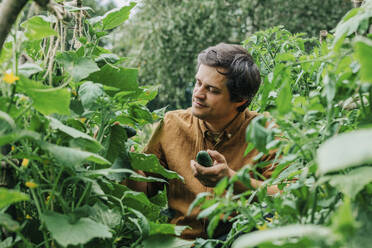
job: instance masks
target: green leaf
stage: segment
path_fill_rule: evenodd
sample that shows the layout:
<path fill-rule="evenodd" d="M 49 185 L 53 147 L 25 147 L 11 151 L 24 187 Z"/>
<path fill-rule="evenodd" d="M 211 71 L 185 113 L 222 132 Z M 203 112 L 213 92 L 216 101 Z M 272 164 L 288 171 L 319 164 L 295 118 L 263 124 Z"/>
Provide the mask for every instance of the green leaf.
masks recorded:
<path fill-rule="evenodd" d="M 0 120 L 2 120 L 6 122 L 6 124 L 7 122 L 7 127 L 5 127 L 6 125 L 2 124 L 5 122 L 2 123 L 0 122 L 2 125 L 0 131 L 0 135 L 1 133 L 2 132 L 8 130 L 8 128 L 13 129 L 17 128 L 16 127 L 16 125 L 14 121 L 11 116 L 4 112 L 0 111 Z"/>
<path fill-rule="evenodd" d="M 0 248 L 11 248 L 15 247 L 15 244 L 16 240 L 13 244 L 13 238 L 11 237 L 9 237 L 0 242 Z"/>
<path fill-rule="evenodd" d="M 362 81 L 372 83 L 372 70 L 371 72 L 372 64 L 372 59 L 371 61 L 372 55 L 372 41 L 369 39 L 359 37 L 354 44 L 355 48 L 355 53 L 356 57 L 360 64 L 360 73 L 361 79 Z"/>
<path fill-rule="evenodd" d="M 305 236 L 313 238 L 317 237 L 321 237 L 328 238 L 333 235 L 330 229 L 322 226 L 312 225 L 304 225 L 297 224 L 265 230 L 252 232 L 244 235 L 240 237 L 233 243 L 232 248 L 238 248 L 255 247 L 262 243 L 270 242 L 282 239 L 296 237 L 301 237 Z"/>
<path fill-rule="evenodd" d="M 84 244 L 94 238 L 111 238 L 112 236 L 107 226 L 94 221 L 89 218 L 80 218 L 76 223 L 72 224 L 69 221 L 69 216 L 53 212 L 46 212 L 41 215 L 41 219 L 45 224 L 47 228 L 50 232 L 52 236 L 59 244 L 63 246 Z"/>
<path fill-rule="evenodd" d="M 21 28 L 22 27 L 26 30 L 25 32 L 25 36 L 30 40 L 38 40 L 51 36 L 56 36 L 59 34 L 52 28 L 51 27 L 52 21 L 50 21 L 47 17 L 43 16 L 33 16 L 21 24 Z"/>
<path fill-rule="evenodd" d="M 114 9 L 108 12 L 104 15 L 102 19 L 103 25 L 103 29 L 105 30 L 109 30 L 114 28 L 120 25 L 129 18 L 130 11 L 136 4 L 135 2 L 131 2 L 129 6 L 126 6 L 119 8 Z"/>
<path fill-rule="evenodd" d="M 45 150 L 49 151 L 59 162 L 65 166 L 70 167 L 74 167 L 78 166 L 84 161 L 88 161 L 96 163 L 106 165 L 111 163 L 99 155 L 93 153 L 72 148 L 60 146 L 43 142 L 45 143 L 41 143 L 41 147 Z"/>
<path fill-rule="evenodd" d="M 1 187 L 0 188 L 0 209 L 5 207 L 11 204 L 22 201 L 25 201 L 29 200 L 29 199 L 28 195 L 24 194 L 24 193 L 13 190 L 8 189 Z"/>
<path fill-rule="evenodd" d="M 38 64 L 32 63 L 26 63 L 19 66 L 19 73 L 27 77 L 31 77 L 30 76 L 39 72 L 43 71 L 43 70 Z"/>
<path fill-rule="evenodd" d="M 135 224 L 138 229 L 139 230 L 142 237 L 145 238 L 149 236 L 150 228 L 150 227 L 149 223 L 147 219 L 141 212 L 137 211 L 134 209 L 129 208 L 128 210 L 134 214 L 135 214 L 135 218 L 131 217 L 128 217 L 129 220 L 134 224 Z"/>
<path fill-rule="evenodd" d="M 206 218 L 213 214 L 221 205 L 222 204 L 218 202 L 214 204 L 203 210 L 199 213 L 197 218 L 199 219 Z"/>
<path fill-rule="evenodd" d="M 144 240 L 142 244 L 144 248 L 162 248 L 166 247 L 169 248 L 189 248 L 193 246 L 194 241 L 190 241 L 178 238 L 172 236 L 162 235 L 154 235 Z"/>
<path fill-rule="evenodd" d="M 18 222 L 14 221 L 11 217 L 11 216 L 5 213 L 0 213 L 0 226 L 6 227 L 4 228 L 12 232 L 14 232 L 18 230 L 20 226 Z"/>
<path fill-rule="evenodd" d="M 110 162 L 114 162 L 119 156 L 119 155 L 123 155 L 121 156 L 124 160 L 127 157 L 126 152 L 127 154 L 126 142 L 128 138 L 127 137 L 125 126 L 120 124 L 112 124 L 110 128 L 109 144 L 108 145 L 106 157 Z"/>
<path fill-rule="evenodd" d="M 180 236 L 183 231 L 184 230 L 188 227 L 186 226 L 177 226 L 174 224 L 161 223 L 161 224 L 149 221 L 150 227 L 150 235 L 161 234 L 166 234 Z"/>
<path fill-rule="evenodd" d="M 77 54 L 77 52 L 68 51 L 58 55 L 56 58 L 58 62 L 62 64 L 64 68 L 72 77 L 75 82 L 78 82 L 87 77 L 92 73 L 99 71 L 99 68 L 95 62 L 91 59 L 86 57 L 82 57 Z"/>
<path fill-rule="evenodd" d="M 286 81 L 282 86 L 276 99 L 276 101 L 278 108 L 279 113 L 283 115 L 287 113 L 291 110 L 292 106 L 291 99 L 292 101 L 292 95 L 290 83 L 289 81 Z"/>
<path fill-rule="evenodd" d="M 14 142 L 24 138 L 31 138 L 35 140 L 39 140 L 41 136 L 37 133 L 32 131 L 26 130 L 19 130 L 19 131 L 0 136 L 0 146 Z"/>
<path fill-rule="evenodd" d="M 190 205 L 188 210 L 187 215 L 191 215 L 190 214 L 194 208 L 198 206 L 205 200 L 207 196 L 211 196 L 211 193 L 209 192 L 201 192 L 203 193 L 199 193 L 192 203 Z"/>
<path fill-rule="evenodd" d="M 266 146 L 269 135 L 269 133 L 266 129 L 260 122 L 265 121 L 265 120 L 264 116 L 258 116 L 252 120 L 246 131 L 246 141 L 249 142 L 253 143 L 258 150 L 264 153 L 267 153 Z"/>
<path fill-rule="evenodd" d="M 365 20 L 368 20 L 371 16 L 372 18 L 372 11 L 368 7 L 364 8 L 360 8 L 356 8 L 349 11 L 335 29 L 335 37 L 333 43 L 334 46 L 338 41 L 340 39 L 345 35 L 348 36 L 354 33 L 358 30 L 359 25 Z"/>
<path fill-rule="evenodd" d="M 70 113 L 69 104 L 70 106 L 70 91 L 66 88 L 54 88 L 43 85 L 39 82 L 31 80 L 23 76 L 20 76 L 20 79 L 17 83 L 18 89 L 24 93 L 32 99 L 34 108 L 45 115 L 49 115 L 55 113 L 63 115 L 69 115 Z"/>
<path fill-rule="evenodd" d="M 100 97 L 104 95 L 104 93 L 102 85 L 88 81 L 87 81 L 80 86 L 78 93 L 81 100 L 81 102 L 85 110 L 89 110 L 94 111 L 98 109 L 97 100 Z"/>
<path fill-rule="evenodd" d="M 350 198 L 346 197 L 343 203 L 332 216 L 332 224 L 331 226 L 332 230 L 342 238 L 347 239 L 352 236 L 358 226 L 355 216 L 354 216 Z"/>
<path fill-rule="evenodd" d="M 175 172 L 173 171 L 167 170 L 160 164 L 158 159 L 155 155 L 151 154 L 147 154 L 135 153 L 131 152 L 133 153 L 130 153 L 131 163 L 132 168 L 136 170 L 141 170 L 145 172 L 149 172 L 162 175 L 164 177 L 168 179 L 179 179 L 183 181 L 184 181 L 183 177 L 182 177 Z"/>
<path fill-rule="evenodd" d="M 207 228 L 208 237 L 211 238 L 213 237 L 214 230 L 216 229 L 220 220 L 220 215 L 215 215 L 210 221 Z"/>
<path fill-rule="evenodd" d="M 138 71 L 137 69 L 118 67 L 110 65 L 111 64 L 106 64 L 98 71 L 91 74 L 87 79 L 97 83 L 114 87 L 124 90 L 129 91 L 138 89 L 138 85 L 137 78 Z"/>
<path fill-rule="evenodd" d="M 77 139 L 79 138 L 87 140 L 90 144 L 91 145 L 87 145 L 91 148 L 96 152 L 97 152 L 102 149 L 103 149 L 103 147 L 97 140 L 90 136 L 76 129 L 63 124 L 58 120 L 54 118 L 50 117 L 48 117 L 46 118 L 50 120 L 50 126 L 52 129 L 56 129 L 61 131 L 74 138 Z"/>
<path fill-rule="evenodd" d="M 372 155 L 371 151 L 372 143 L 372 129 L 364 129 L 338 135 L 329 139 L 318 148 L 317 154 L 318 170 L 322 175 L 329 172 L 341 170 L 346 168 L 360 165 L 372 162 Z"/>
<path fill-rule="evenodd" d="M 218 196 L 222 195 L 223 194 L 225 190 L 228 185 L 229 180 L 227 179 L 229 178 L 225 177 L 221 180 L 220 180 L 214 189 L 215 194 Z"/>
<path fill-rule="evenodd" d="M 120 225 L 122 218 L 122 217 L 121 213 L 119 209 L 110 207 L 110 208 L 104 204 L 100 201 L 98 201 L 93 207 L 94 213 L 92 217 L 91 218 L 96 221 L 105 225 L 113 229 L 119 225 Z"/>
<path fill-rule="evenodd" d="M 105 54 L 100 54 L 99 57 L 96 58 L 95 61 L 100 67 L 108 63 L 113 64 L 114 64 L 120 60 L 120 57 L 115 54 L 107 53 L 103 53 Z"/>
<path fill-rule="evenodd" d="M 136 105 L 131 105 L 129 111 L 131 117 L 136 119 L 139 123 L 143 122 L 143 120 L 147 123 L 152 123 L 153 119 L 151 112 L 148 110 L 146 106 L 139 105 L 135 104 Z"/>
<path fill-rule="evenodd" d="M 122 197 L 123 201 L 123 203 L 129 207 L 139 211 L 144 215 L 150 220 L 155 221 L 159 218 L 160 212 L 163 208 L 159 206 L 150 202 L 146 195 L 142 192 L 126 191 Z"/>
<path fill-rule="evenodd" d="M 343 175 L 333 175 L 326 178 L 329 179 L 329 183 L 333 186 L 352 199 L 368 184 L 372 181 L 372 167 L 360 167 L 362 168 L 358 168 L 351 171 L 347 174 Z"/>

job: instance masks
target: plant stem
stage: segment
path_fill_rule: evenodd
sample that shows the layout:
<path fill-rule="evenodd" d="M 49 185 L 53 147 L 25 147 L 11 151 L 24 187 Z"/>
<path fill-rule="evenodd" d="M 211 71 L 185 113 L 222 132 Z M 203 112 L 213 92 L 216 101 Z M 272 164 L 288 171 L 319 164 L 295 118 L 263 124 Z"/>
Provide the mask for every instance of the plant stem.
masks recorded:
<path fill-rule="evenodd" d="M 315 215 L 317 202 L 318 198 L 318 186 L 316 186 L 314 192 L 314 199 L 312 208 L 311 219 L 311 224 L 314 224 Z"/>
<path fill-rule="evenodd" d="M 30 190 L 33 198 L 34 198 L 34 200 L 38 213 L 40 219 L 42 214 L 39 202 L 39 200 L 36 195 L 34 189 L 31 188 Z M 47 248 L 49 248 L 49 243 L 46 241 L 48 240 L 47 235 L 45 231 L 45 228 L 42 228 L 43 237 L 46 242 L 45 243 Z"/>

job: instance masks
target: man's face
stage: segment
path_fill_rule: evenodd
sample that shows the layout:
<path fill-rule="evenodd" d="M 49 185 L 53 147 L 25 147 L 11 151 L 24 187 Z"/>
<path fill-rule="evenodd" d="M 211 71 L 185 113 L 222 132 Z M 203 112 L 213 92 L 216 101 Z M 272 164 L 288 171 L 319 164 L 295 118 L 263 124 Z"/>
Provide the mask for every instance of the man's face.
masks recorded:
<path fill-rule="evenodd" d="M 212 67 L 202 64 L 201 64 L 195 77 L 196 80 L 193 92 L 192 101 L 192 114 L 197 117 L 208 122 L 217 122 L 222 123 L 226 120 L 231 120 L 238 112 L 236 108 L 240 105 L 239 103 L 230 101 L 230 96 L 226 84 L 227 78 L 223 75 L 216 71 L 218 70 L 223 72 L 223 69 L 219 68 Z"/>

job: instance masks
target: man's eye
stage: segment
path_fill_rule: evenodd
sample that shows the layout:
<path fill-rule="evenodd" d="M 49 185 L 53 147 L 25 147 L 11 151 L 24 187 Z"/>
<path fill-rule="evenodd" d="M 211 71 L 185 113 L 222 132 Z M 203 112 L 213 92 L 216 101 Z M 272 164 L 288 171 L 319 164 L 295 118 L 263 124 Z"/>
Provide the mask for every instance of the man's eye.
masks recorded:
<path fill-rule="evenodd" d="M 208 91 L 214 94 L 217 94 L 218 92 L 219 91 L 211 87 L 208 87 Z"/>

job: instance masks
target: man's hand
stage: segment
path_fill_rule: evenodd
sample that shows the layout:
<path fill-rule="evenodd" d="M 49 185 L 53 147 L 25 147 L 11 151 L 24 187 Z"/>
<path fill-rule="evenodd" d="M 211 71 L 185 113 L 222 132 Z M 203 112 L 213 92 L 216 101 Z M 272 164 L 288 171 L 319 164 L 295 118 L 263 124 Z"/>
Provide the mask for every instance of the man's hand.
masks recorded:
<path fill-rule="evenodd" d="M 215 187 L 220 180 L 225 177 L 230 177 L 236 173 L 232 169 L 228 167 L 226 160 L 224 156 L 218 152 L 214 150 L 206 150 L 211 157 L 213 161 L 213 166 L 209 167 L 205 167 L 199 164 L 195 160 L 191 160 L 190 164 L 194 175 L 204 186 L 211 187 Z"/>

